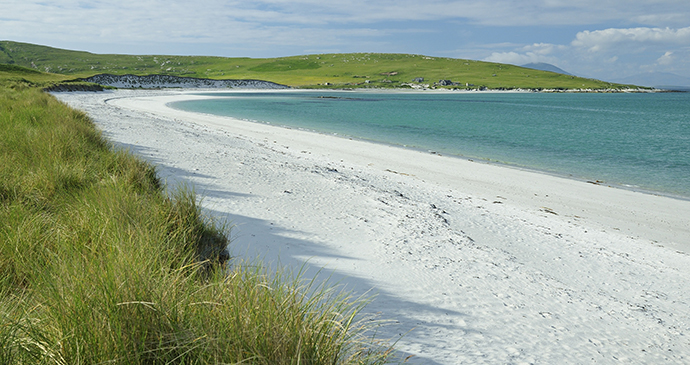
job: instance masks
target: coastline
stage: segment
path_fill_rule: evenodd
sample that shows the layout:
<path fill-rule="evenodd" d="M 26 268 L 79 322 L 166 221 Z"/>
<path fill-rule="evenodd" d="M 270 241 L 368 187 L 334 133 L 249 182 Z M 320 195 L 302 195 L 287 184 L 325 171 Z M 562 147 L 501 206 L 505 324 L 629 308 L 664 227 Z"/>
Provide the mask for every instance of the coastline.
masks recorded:
<path fill-rule="evenodd" d="M 690 202 L 597 185 L 529 171 L 281 127 L 171 109 L 165 103 L 197 97 L 185 91 L 120 91 L 95 94 L 62 94 L 57 97 L 88 113 L 109 139 L 155 163 L 163 179 L 194 183 L 209 213 L 236 224 L 232 253 L 249 257 L 258 255 L 313 274 L 323 269 L 359 294 L 373 288 L 379 297 L 367 308 L 397 322 L 382 328 L 382 338 L 391 338 L 415 329 L 400 340 L 398 348 L 404 355 L 415 355 L 409 363 L 508 362 L 591 362 L 627 358 L 635 362 L 678 361 L 690 355 L 686 330 L 690 259 L 690 234 L 686 217 L 690 216 Z"/>
<path fill-rule="evenodd" d="M 340 133 L 320 131 L 312 128 L 241 118 L 242 121 L 246 121 L 290 129 L 294 129 L 324 135 L 333 135 L 341 138 L 358 140 L 367 143 L 407 149 L 420 152 L 441 155 L 473 162 L 489 164 L 577 181 L 659 196 L 683 200 L 690 200 L 690 192 L 685 194 L 657 184 L 637 185 L 620 178 L 614 179 L 603 177 L 596 173 L 566 172 L 526 165 L 518 162 L 509 162 L 477 155 L 465 155 L 466 151 L 460 152 L 456 151 L 440 150 L 432 146 L 411 146 L 406 144 L 374 139 Z M 480 92 L 463 90 L 404 90 L 363 89 L 349 90 L 338 90 L 289 89 L 285 90 L 253 90 L 252 93 L 258 92 L 285 93 L 311 93 L 319 95 L 319 98 L 336 99 L 349 99 L 353 91 L 357 98 L 361 95 L 381 93 L 385 95 L 396 94 L 439 95 L 454 94 L 527 94 L 532 92 L 525 90 L 520 91 L 514 90 L 489 90 Z M 224 98 L 233 93 L 243 93 L 247 90 L 232 90 L 228 91 L 206 90 L 202 91 L 209 99 L 219 95 Z M 176 101 L 167 104 L 173 109 L 184 111 L 192 111 L 175 107 Z M 322 96 L 325 90 L 336 95 L 341 92 L 342 96 Z"/>
<path fill-rule="evenodd" d="M 210 95 L 191 95 L 184 92 L 179 94 L 157 97 L 155 104 L 149 99 L 138 100 L 127 98 L 106 101 L 111 104 L 176 119 L 182 118 L 200 125 L 222 129 L 231 121 L 233 130 L 256 140 L 272 137 L 275 143 L 293 149 L 306 150 L 332 161 L 347 162 L 361 167 L 366 166 L 383 173 L 393 171 L 424 181 L 430 181 L 446 188 L 462 191 L 470 187 L 469 191 L 486 199 L 493 199 L 492 195 L 501 196 L 507 201 L 517 202 L 520 209 L 541 210 L 544 206 L 563 215 L 584 218 L 591 209 L 594 220 L 607 223 L 611 227 L 602 226 L 601 229 L 618 229 L 627 234 L 671 245 L 675 249 L 690 253 L 690 226 L 682 230 L 686 217 L 690 216 L 690 202 L 684 200 L 625 189 L 587 183 L 583 181 L 546 173 L 499 164 L 476 162 L 454 156 L 436 155 L 413 149 L 347 138 L 268 124 L 243 121 L 235 118 L 187 112 L 167 107 L 167 103 L 194 98 L 205 98 Z M 459 175 L 455 171 L 469 171 Z M 631 220 L 636 223 L 626 228 Z M 682 228 L 678 232 L 674 227 Z"/>

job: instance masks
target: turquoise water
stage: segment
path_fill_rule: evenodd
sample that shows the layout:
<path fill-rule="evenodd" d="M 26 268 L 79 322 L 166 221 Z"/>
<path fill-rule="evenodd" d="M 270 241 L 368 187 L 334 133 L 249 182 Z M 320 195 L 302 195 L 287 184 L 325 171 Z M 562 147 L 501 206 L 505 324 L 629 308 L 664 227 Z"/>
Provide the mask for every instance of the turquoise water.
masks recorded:
<path fill-rule="evenodd" d="M 611 185 L 686 198 L 690 198 L 690 93 L 593 94 L 489 93 L 448 93 L 314 92 L 257 92 L 216 94 L 210 99 L 173 103 L 172 107 L 190 111 L 221 115 L 351 137 L 475 159 L 482 159 L 584 180 L 599 180 Z"/>

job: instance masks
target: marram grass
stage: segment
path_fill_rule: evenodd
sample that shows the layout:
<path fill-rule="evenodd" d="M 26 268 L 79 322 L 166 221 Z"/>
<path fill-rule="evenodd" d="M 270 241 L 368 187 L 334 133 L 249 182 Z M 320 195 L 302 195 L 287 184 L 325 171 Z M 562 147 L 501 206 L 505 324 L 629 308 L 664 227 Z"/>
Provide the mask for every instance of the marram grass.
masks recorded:
<path fill-rule="evenodd" d="M 156 176 L 154 168 L 128 153 L 113 150 L 87 117 L 32 87 L 0 88 L 0 364 L 383 364 L 391 351 L 386 342 L 378 343 L 368 334 L 378 324 L 362 316 L 365 298 L 352 298 L 330 286 L 304 280 L 299 273 L 269 273 L 258 263 L 225 265 L 226 229 L 202 217 L 193 190 L 184 187 L 167 193 Z"/>

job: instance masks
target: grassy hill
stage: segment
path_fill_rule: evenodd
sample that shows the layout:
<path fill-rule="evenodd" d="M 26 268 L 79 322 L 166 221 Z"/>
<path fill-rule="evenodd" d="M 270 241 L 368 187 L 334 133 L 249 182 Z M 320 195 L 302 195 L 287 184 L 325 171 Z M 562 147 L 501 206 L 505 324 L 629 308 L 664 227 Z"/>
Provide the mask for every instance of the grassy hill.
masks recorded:
<path fill-rule="evenodd" d="M 37 70 L 10 64 L 0 64 L 0 79 L 7 83 L 11 82 L 14 83 L 21 83 L 29 85 L 33 85 L 55 83 L 63 82 L 70 78 L 65 75 L 51 74 L 38 71 Z"/>
<path fill-rule="evenodd" d="M 349 54 L 321 54 L 264 59 L 197 56 L 130 55 L 98 54 L 58 49 L 44 46 L 6 41 L 0 41 L 0 63 L 16 65 L 45 72 L 76 77 L 86 77 L 104 73 L 119 75 L 129 74 L 140 75 L 158 74 L 215 79 L 258 79 L 298 87 L 349 87 L 400 87 L 418 78 L 425 81 L 415 83 L 433 85 L 441 80 L 449 80 L 455 84 L 444 87 L 506 89 L 524 88 L 529 89 L 607 89 L 625 88 L 629 86 L 509 65 L 470 60 L 432 57 L 406 54 L 357 53 Z"/>

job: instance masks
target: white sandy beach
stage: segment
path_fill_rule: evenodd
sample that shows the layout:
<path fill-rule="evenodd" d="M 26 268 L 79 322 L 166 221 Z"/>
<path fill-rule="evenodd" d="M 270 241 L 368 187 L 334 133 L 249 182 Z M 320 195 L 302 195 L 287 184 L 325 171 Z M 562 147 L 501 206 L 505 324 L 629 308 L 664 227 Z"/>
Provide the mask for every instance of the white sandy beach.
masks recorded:
<path fill-rule="evenodd" d="M 118 91 L 95 93 L 55 93 L 59 99 L 88 113 L 109 139 L 157 165 L 160 176 L 172 184 L 188 181 L 203 198 L 203 205 L 210 215 L 233 224 L 231 254 L 249 258 L 257 256 L 295 268 L 305 267 L 307 277 L 320 269 L 359 295 L 369 290 L 378 295 L 366 309 L 394 322 L 382 328 L 378 337 L 395 339 L 405 334 L 396 347 L 410 364 L 591 364 L 633 364 L 690 363 L 690 201 L 651 195 L 490 164 L 216 116 L 178 111 L 165 106 L 168 102 L 198 98 L 198 91 Z"/>

